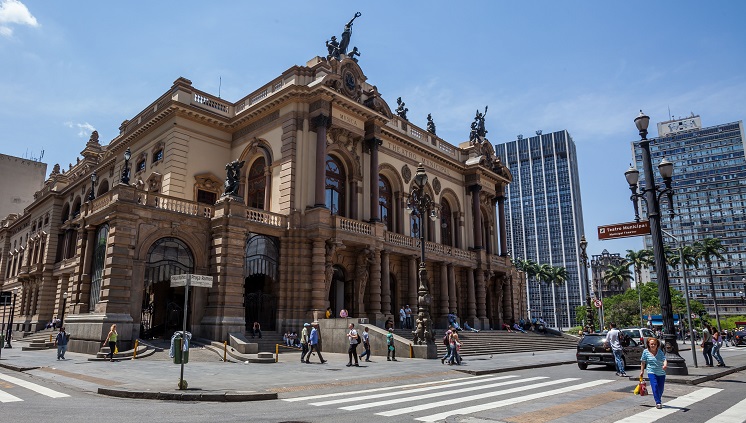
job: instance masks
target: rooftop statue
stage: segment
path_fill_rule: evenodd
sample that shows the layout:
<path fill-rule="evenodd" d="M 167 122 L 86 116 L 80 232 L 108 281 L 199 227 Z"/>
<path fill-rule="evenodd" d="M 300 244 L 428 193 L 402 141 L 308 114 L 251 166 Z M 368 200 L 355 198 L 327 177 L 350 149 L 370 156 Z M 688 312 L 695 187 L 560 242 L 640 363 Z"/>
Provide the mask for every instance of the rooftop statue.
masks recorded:
<path fill-rule="evenodd" d="M 407 117 L 408 108 L 405 107 L 405 103 L 402 100 L 400 96 L 398 99 L 397 97 L 397 102 L 398 106 L 395 112 L 398 116 L 405 120 L 408 120 Z"/>
<path fill-rule="evenodd" d="M 471 125 L 471 129 L 469 141 L 473 144 L 474 143 L 481 143 L 486 136 L 487 131 L 485 127 L 485 117 L 489 106 L 485 106 L 485 110 L 483 114 L 477 109 L 475 117 Z"/>
<path fill-rule="evenodd" d="M 240 170 L 246 162 L 235 160 L 225 165 L 227 173 L 226 180 L 224 186 L 224 192 L 223 196 L 237 196 L 238 192 L 240 177 Z"/>
<path fill-rule="evenodd" d="M 358 59 L 354 56 L 360 56 L 360 53 L 357 47 L 354 47 L 352 51 L 348 54 L 348 57 L 357 63 L 358 61 Z"/>
<path fill-rule="evenodd" d="M 434 135 L 436 135 L 436 128 L 434 122 L 433 122 L 431 114 L 428 114 L 427 117 L 427 131 Z"/>
<path fill-rule="evenodd" d="M 353 21 L 357 18 L 361 16 L 361 12 L 356 12 L 352 19 L 345 25 L 343 32 L 341 36 L 341 41 L 338 42 L 336 36 L 332 36 L 331 39 L 326 41 L 326 45 L 328 52 L 327 59 L 335 58 L 340 61 L 341 55 L 348 55 L 347 50 L 351 38 Z M 360 56 L 358 49 L 355 47 L 349 56 L 354 60 L 354 55 Z"/>

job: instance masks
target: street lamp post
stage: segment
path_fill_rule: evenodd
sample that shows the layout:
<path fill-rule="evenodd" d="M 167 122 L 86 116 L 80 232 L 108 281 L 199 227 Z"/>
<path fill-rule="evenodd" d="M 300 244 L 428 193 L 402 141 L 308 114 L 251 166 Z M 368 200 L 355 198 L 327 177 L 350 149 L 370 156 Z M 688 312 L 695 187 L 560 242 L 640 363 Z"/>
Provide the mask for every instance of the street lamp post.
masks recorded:
<path fill-rule="evenodd" d="M 97 181 L 97 176 L 95 171 L 93 171 L 90 178 L 91 180 L 91 190 L 89 193 L 88 197 L 88 201 L 93 201 L 95 198 L 95 188 Z"/>
<path fill-rule="evenodd" d="M 591 298 L 588 279 L 588 258 L 586 248 L 587 250 L 587 241 L 584 234 L 583 236 L 582 234 L 580 242 L 581 254 L 581 259 L 583 264 L 584 272 L 584 280 L 586 295 L 586 329 L 587 333 L 594 333 L 595 331 L 593 317 Z"/>
<path fill-rule="evenodd" d="M 6 344 L 5 348 L 12 348 L 11 341 L 13 322 L 14 313 L 18 289 L 16 286 L 13 290 L 13 299 L 12 303 L 10 316 L 6 336 Z"/>
<path fill-rule="evenodd" d="M 128 147 L 124 153 L 124 157 L 125 161 L 124 168 L 121 175 L 121 180 L 120 180 L 122 184 L 129 184 L 130 176 L 129 165 L 129 161 L 131 158 L 131 151 L 129 147 Z"/>
<path fill-rule="evenodd" d="M 423 217 L 428 216 L 434 221 L 437 217 L 433 200 L 425 191 L 428 177 L 425 172 L 424 165 L 419 163 L 416 174 L 414 177 L 414 185 L 411 191 L 406 206 L 407 213 L 415 212 L 419 216 L 420 224 L 420 236 L 421 258 L 419 268 L 418 307 L 418 315 L 416 323 L 416 328 L 413 333 L 414 337 L 413 342 L 418 345 L 434 345 L 434 336 L 430 314 L 431 297 L 429 291 L 426 266 L 425 261 L 425 241 L 424 232 L 427 226 Z"/>
<path fill-rule="evenodd" d="M 679 355 L 677 340 L 674 324 L 668 273 L 664 252 L 659 199 L 663 194 L 667 194 L 669 213 L 673 215 L 672 201 L 673 193 L 671 186 L 671 179 L 673 171 L 673 164 L 664 159 L 658 167 L 666 188 L 660 189 L 655 183 L 650 152 L 650 142 L 647 138 L 649 118 L 641 112 L 639 116 L 635 119 L 635 123 L 641 137 L 639 144 L 642 151 L 642 160 L 645 179 L 645 188 L 637 194 L 639 173 L 633 166 L 624 173 L 632 193 L 631 199 L 634 206 L 636 222 L 640 219 L 637 203 L 637 199 L 643 199 L 648 207 L 648 219 L 650 224 L 654 259 L 658 278 L 659 297 L 663 322 L 666 357 L 669 367 L 668 373 L 676 375 L 687 375 L 688 371 L 685 360 Z"/>
<path fill-rule="evenodd" d="M 604 265 L 601 259 L 596 260 L 591 260 L 592 269 L 592 273 L 599 276 L 598 279 L 597 294 L 598 299 L 601 303 L 601 307 L 599 309 L 599 331 L 602 332 L 605 328 L 604 312 L 605 312 L 603 305 L 603 279 L 599 270 L 598 269 L 599 267 Z M 595 283 L 594 284 L 594 288 L 596 288 Z M 594 272 L 593 269 L 597 269 Z M 594 281 L 596 278 L 594 275 Z"/>

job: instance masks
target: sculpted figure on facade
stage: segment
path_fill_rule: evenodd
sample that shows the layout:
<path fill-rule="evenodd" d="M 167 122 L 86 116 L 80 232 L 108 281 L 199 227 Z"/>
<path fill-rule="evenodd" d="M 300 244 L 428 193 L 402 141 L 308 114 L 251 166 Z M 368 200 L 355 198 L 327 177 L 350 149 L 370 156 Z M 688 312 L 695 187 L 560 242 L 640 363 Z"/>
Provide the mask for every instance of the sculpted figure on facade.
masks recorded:
<path fill-rule="evenodd" d="M 485 127 L 485 119 L 488 108 L 488 106 L 485 106 L 485 110 L 483 114 L 477 109 L 475 117 L 471 125 L 470 140 L 471 144 L 477 143 L 481 143 L 486 136 L 487 131 Z"/>
<path fill-rule="evenodd" d="M 427 125 L 426 127 L 428 132 L 429 132 L 434 135 L 436 135 L 436 128 L 432 118 L 431 114 L 428 114 L 427 117 Z"/>
<path fill-rule="evenodd" d="M 374 254 L 372 250 L 364 248 L 357 257 L 356 268 L 355 270 L 356 274 L 355 279 L 356 283 L 359 288 L 359 303 L 364 305 L 364 294 L 369 278 L 369 267 L 373 262 L 374 258 Z"/>
<path fill-rule="evenodd" d="M 237 196 L 238 192 L 240 177 L 240 170 L 244 165 L 246 161 L 235 160 L 225 165 L 227 166 L 225 168 L 227 173 L 225 182 L 224 187 L 225 187 L 223 196 Z"/>
<path fill-rule="evenodd" d="M 352 19 L 345 25 L 342 35 L 342 39 L 339 45 L 339 50 L 340 54 L 347 54 L 347 49 L 349 45 L 351 37 L 353 21 L 357 18 L 361 16 L 361 12 L 356 12 Z"/>
<path fill-rule="evenodd" d="M 408 120 L 407 117 L 408 108 L 405 107 L 405 103 L 403 102 L 401 97 L 397 97 L 397 104 L 398 106 L 395 112 L 398 116 L 405 120 Z"/>
<path fill-rule="evenodd" d="M 339 60 L 340 58 L 339 42 L 337 41 L 336 36 L 332 36 L 331 39 L 326 41 L 326 45 L 328 52 L 327 59 L 329 60 L 333 58 Z"/>
<path fill-rule="evenodd" d="M 349 53 L 348 57 L 357 63 L 358 61 L 358 59 L 354 56 L 360 56 L 360 52 L 358 49 L 358 47 L 354 47 L 352 51 Z"/>

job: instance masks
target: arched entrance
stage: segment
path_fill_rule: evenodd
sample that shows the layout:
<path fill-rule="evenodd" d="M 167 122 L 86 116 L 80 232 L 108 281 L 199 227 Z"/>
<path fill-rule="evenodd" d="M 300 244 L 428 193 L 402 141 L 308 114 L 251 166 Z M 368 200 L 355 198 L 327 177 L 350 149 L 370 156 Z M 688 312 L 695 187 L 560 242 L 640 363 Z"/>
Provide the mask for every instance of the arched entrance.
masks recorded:
<path fill-rule="evenodd" d="M 392 314 L 396 317 L 394 321 L 398 321 L 398 317 L 400 308 L 404 306 L 399 302 L 399 294 L 398 285 L 396 277 L 393 273 L 390 273 L 389 280 L 389 284 L 391 304 L 391 310 Z"/>
<path fill-rule="evenodd" d="M 276 283 L 278 279 L 279 241 L 272 237 L 251 233 L 248 237 L 245 250 L 245 256 L 244 275 L 245 279 L 244 292 L 245 322 L 247 331 L 251 330 L 255 321 L 260 323 L 263 330 L 276 330 L 277 310 L 277 290 Z"/>
<path fill-rule="evenodd" d="M 184 287 L 170 288 L 170 276 L 175 275 L 194 272 L 194 258 L 192 252 L 184 242 L 176 238 L 168 237 L 157 240 L 149 249 L 145 269 L 140 333 L 143 338 L 147 338 L 168 335 L 174 331 L 180 330 L 183 326 Z"/>
<path fill-rule="evenodd" d="M 347 279 L 346 272 L 342 266 L 334 265 L 332 279 L 330 286 L 329 294 L 328 298 L 330 307 L 334 314 L 334 317 L 339 317 L 339 313 L 342 308 L 347 310 L 349 316 L 356 316 L 359 312 L 355 295 L 354 281 Z"/>

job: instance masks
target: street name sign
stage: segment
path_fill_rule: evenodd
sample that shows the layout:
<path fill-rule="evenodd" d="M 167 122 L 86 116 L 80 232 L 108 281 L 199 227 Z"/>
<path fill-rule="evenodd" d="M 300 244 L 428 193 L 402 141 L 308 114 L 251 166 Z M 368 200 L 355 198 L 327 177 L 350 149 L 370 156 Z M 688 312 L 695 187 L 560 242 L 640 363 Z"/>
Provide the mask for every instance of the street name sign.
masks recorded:
<path fill-rule="evenodd" d="M 170 286 L 173 287 L 189 286 L 192 287 L 206 287 L 211 288 L 213 284 L 213 276 L 190 274 L 181 274 L 179 275 L 172 275 L 170 279 Z"/>
<path fill-rule="evenodd" d="M 600 226 L 598 228 L 598 239 L 603 240 L 630 237 L 648 235 L 650 234 L 650 226 L 649 221 L 645 220 L 646 221 L 635 222 L 631 222 L 608 225 Z"/>

